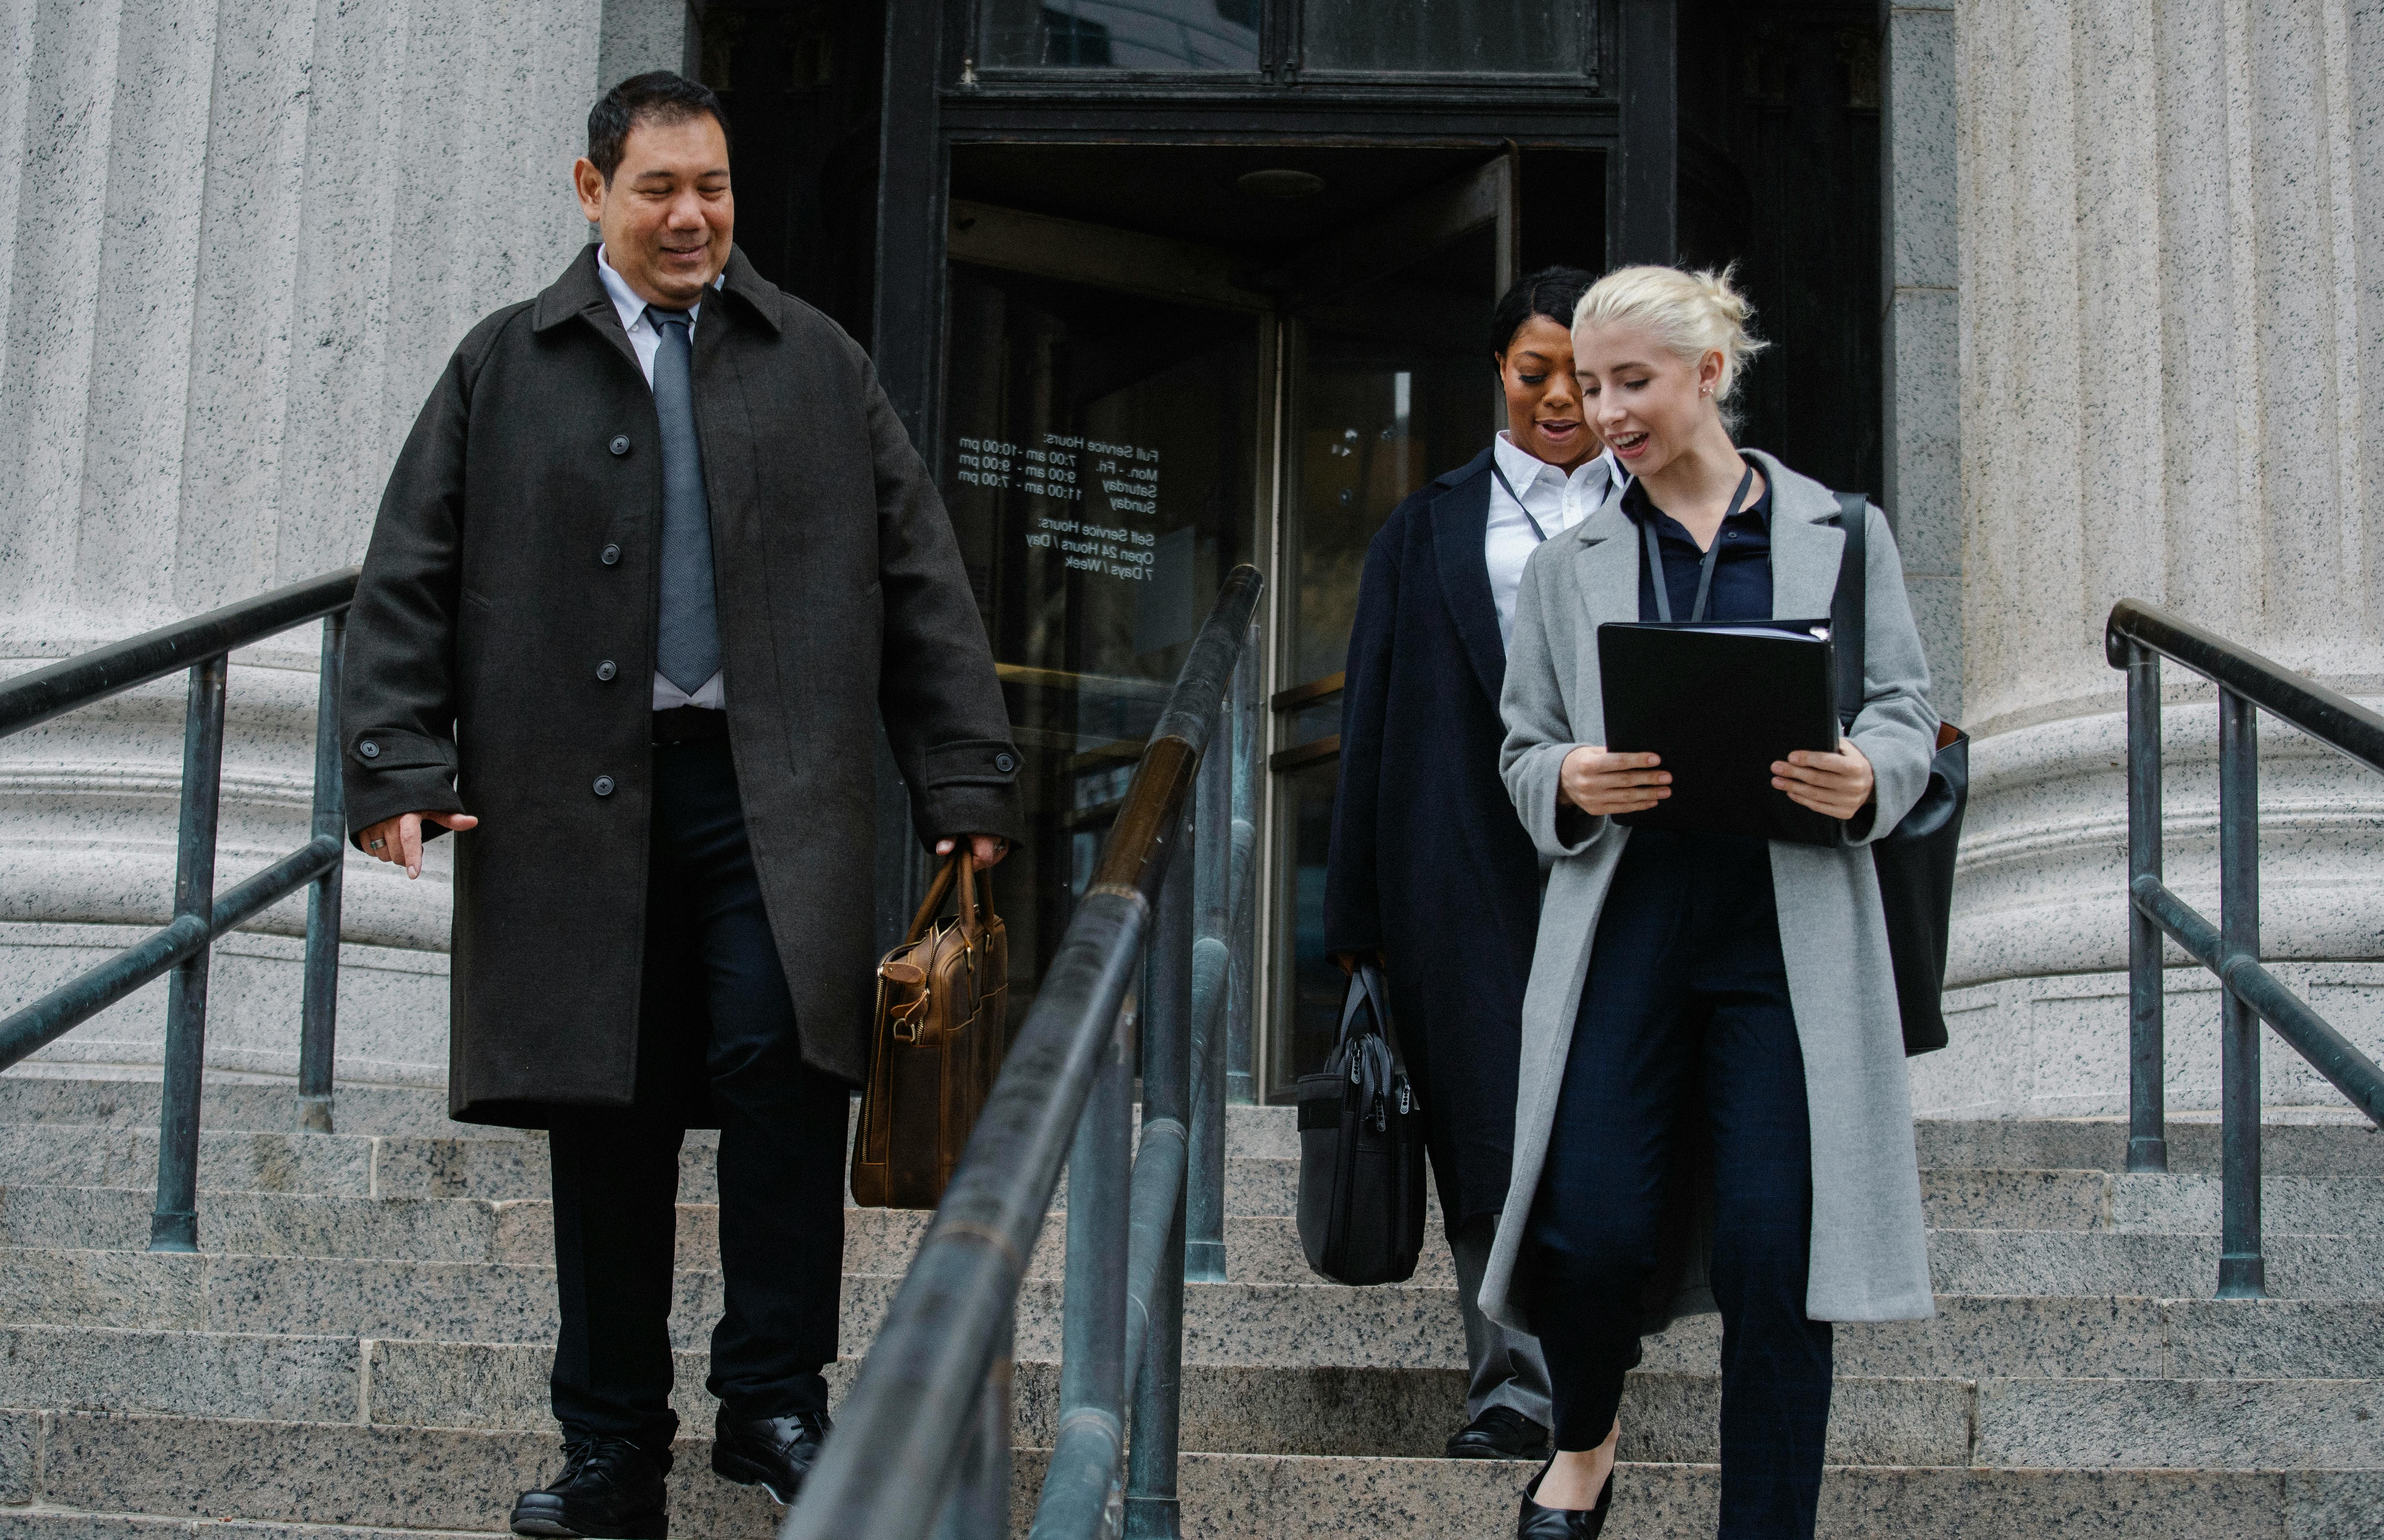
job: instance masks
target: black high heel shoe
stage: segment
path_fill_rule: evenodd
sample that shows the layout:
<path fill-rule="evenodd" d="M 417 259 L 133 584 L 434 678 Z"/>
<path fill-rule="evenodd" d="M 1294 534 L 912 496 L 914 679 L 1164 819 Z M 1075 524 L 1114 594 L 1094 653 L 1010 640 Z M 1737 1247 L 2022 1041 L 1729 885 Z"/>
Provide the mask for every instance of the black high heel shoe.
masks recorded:
<path fill-rule="evenodd" d="M 1588 1509 L 1567 1509 L 1544 1507 L 1533 1499 L 1549 1468 L 1546 1466 L 1530 1481 L 1521 1500 L 1516 1531 L 1517 1540 L 1595 1540 L 1602 1530 L 1610 1510 L 1613 1490 L 1613 1472 L 1611 1468 L 1595 1506 Z"/>

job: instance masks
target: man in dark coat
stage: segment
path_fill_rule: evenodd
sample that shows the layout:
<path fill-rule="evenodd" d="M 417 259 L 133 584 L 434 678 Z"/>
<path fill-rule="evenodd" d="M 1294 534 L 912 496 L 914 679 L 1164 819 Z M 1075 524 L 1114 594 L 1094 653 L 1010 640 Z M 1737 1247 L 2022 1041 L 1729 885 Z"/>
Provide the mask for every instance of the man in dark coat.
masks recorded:
<path fill-rule="evenodd" d="M 1498 774 L 1507 634 L 1522 565 L 1540 540 L 1594 512 L 1615 478 L 1588 426 L 1572 374 L 1569 318 L 1592 275 L 1558 267 L 1526 277 L 1496 307 L 1490 342 L 1508 401 L 1509 428 L 1489 450 L 1402 501 L 1369 546 L 1347 664 L 1340 766 L 1323 906 L 1326 950 L 1339 957 L 1380 956 L 1390 984 L 1392 1014 L 1427 1118 L 1428 1146 L 1458 1276 L 1470 1360 L 1467 1424 L 1447 1445 L 1455 1458 L 1545 1458 L 1550 1417 L 1548 1381 L 1536 1340 L 1486 1319 L 1476 1299 L 1509 1184 L 1518 1083 L 1521 1010 L 1541 909 L 1539 859 Z"/>
<path fill-rule="evenodd" d="M 685 1127 L 716 1126 L 725 1311 L 713 1338 L 710 1387 L 721 1401 L 713 1468 L 789 1501 L 827 1431 L 825 1364 L 837 1356 L 848 1084 L 863 1076 L 872 995 L 873 740 L 881 714 L 921 831 L 945 851 L 962 839 L 988 864 L 1020 831 L 1013 749 L 987 643 L 943 507 L 861 349 L 829 320 L 760 278 L 735 246 L 726 128 L 712 93 L 671 74 L 627 81 L 596 105 L 575 190 L 601 234 L 540 296 L 490 315 L 460 344 L 402 451 L 385 493 L 348 630 L 343 727 L 348 808 L 360 846 L 418 875 L 422 838 L 457 830 L 450 1104 L 456 1119 L 550 1129 L 561 1330 L 552 1385 L 567 1456 L 562 1476 L 515 1508 L 516 1534 L 663 1536 L 672 1440 L 670 1312 L 679 1149 Z"/>

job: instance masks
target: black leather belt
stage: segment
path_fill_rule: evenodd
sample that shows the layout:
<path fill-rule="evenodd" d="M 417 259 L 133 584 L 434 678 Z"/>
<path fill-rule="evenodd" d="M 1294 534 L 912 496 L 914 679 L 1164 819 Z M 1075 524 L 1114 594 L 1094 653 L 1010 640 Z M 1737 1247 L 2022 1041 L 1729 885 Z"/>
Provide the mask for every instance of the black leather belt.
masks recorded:
<path fill-rule="evenodd" d="M 652 742 L 657 746 L 726 740 L 728 734 L 725 710 L 691 706 L 681 706 L 656 711 L 652 714 Z"/>

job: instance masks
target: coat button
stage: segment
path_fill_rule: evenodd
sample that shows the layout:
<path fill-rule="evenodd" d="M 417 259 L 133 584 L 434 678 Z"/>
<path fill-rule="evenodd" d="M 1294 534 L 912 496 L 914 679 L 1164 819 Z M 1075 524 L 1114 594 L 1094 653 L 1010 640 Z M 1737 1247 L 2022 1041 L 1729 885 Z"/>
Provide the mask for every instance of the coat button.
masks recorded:
<path fill-rule="evenodd" d="M 363 757 L 369 759 L 378 757 L 380 752 L 379 747 L 375 741 L 366 740 L 359 744 L 358 751 Z"/>
<path fill-rule="evenodd" d="M 602 564 L 610 566 L 617 564 L 621 557 L 621 548 L 616 544 L 607 544 L 601 550 L 600 558 Z"/>
<path fill-rule="evenodd" d="M 608 776 L 599 776 L 593 782 L 592 789 L 595 794 L 601 797 L 609 796 L 615 789 L 615 779 Z"/>
<path fill-rule="evenodd" d="M 994 762 L 996 769 L 1001 773 L 1008 774 L 1015 770 L 1017 762 L 1013 756 L 1007 752 L 997 753 Z"/>
<path fill-rule="evenodd" d="M 610 660 L 602 661 L 596 670 L 596 677 L 601 681 L 609 681 L 615 678 L 617 671 L 615 663 Z"/>
<path fill-rule="evenodd" d="M 615 436 L 610 441 L 609 446 L 610 453 L 616 456 L 626 455 L 632 446 L 629 439 L 626 434 Z"/>

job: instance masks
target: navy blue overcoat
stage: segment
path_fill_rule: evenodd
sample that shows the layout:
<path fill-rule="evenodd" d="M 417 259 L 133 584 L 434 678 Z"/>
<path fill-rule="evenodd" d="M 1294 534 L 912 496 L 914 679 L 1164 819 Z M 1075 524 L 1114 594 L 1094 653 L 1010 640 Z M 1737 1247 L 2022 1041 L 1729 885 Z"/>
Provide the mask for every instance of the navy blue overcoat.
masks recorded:
<path fill-rule="evenodd" d="M 1382 950 L 1402 1044 L 1423 1100 L 1446 1223 L 1497 1213 L 1506 1197 L 1513 1140 L 1522 1001 L 1534 944 L 1541 892 L 1538 856 L 1499 775 L 1505 656 L 1484 555 L 1493 460 L 1489 451 L 1402 501 L 1370 544 L 1347 663 L 1339 776 L 1324 900 L 1325 943 L 1331 951 Z"/>

